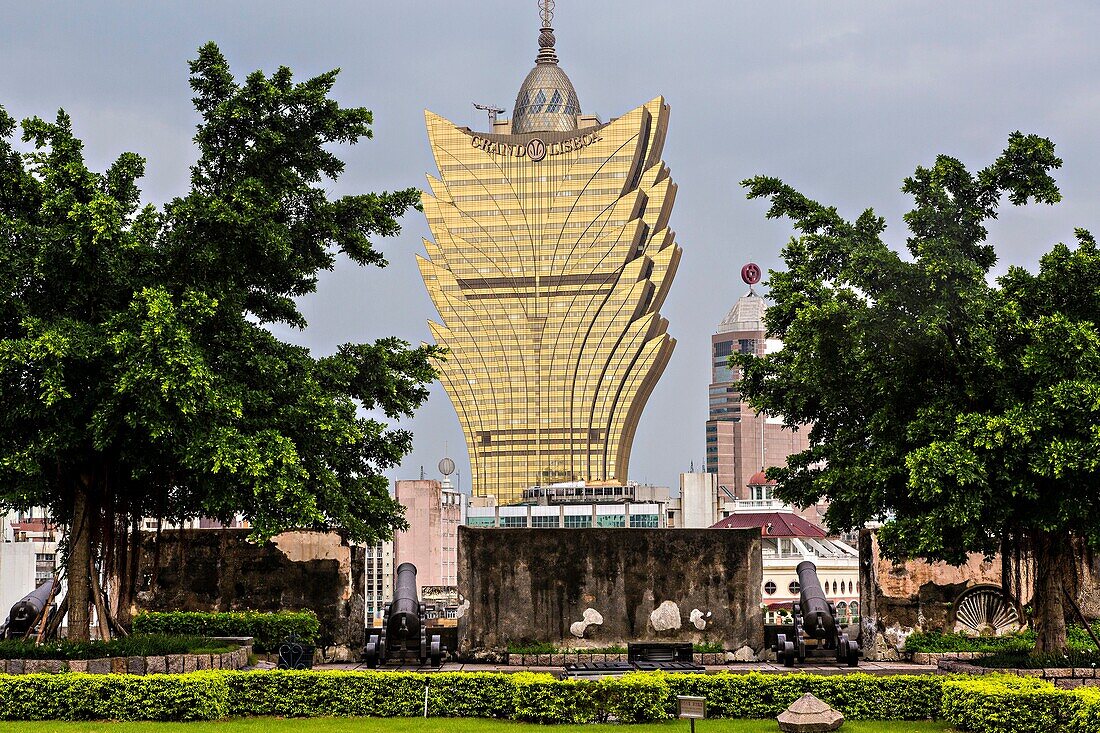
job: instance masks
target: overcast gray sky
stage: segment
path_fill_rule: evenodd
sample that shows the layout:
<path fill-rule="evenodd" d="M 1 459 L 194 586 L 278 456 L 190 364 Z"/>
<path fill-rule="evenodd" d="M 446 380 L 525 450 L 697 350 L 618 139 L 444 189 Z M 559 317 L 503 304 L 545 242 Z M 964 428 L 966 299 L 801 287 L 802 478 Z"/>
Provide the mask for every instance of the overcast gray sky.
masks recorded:
<path fill-rule="evenodd" d="M 747 202 L 737 182 L 756 173 L 774 174 L 852 218 L 869 205 L 888 217 L 892 242 L 903 243 L 901 180 L 942 151 L 977 169 L 991 161 L 1014 129 L 1051 136 L 1066 164 L 1057 176 L 1066 200 L 1057 206 L 1007 210 L 991 230 L 1001 263 L 1032 266 L 1055 241 L 1071 241 L 1075 225 L 1100 231 L 1096 203 L 1100 196 L 1100 2 L 769 1 L 558 0 L 555 22 L 561 64 L 574 82 L 584 111 L 615 117 L 661 94 L 673 107 L 664 157 L 680 190 L 671 221 L 685 254 L 663 311 L 679 344 L 643 415 L 631 458 L 631 478 L 677 486 L 677 474 L 703 459 L 707 400 L 709 335 L 744 289 L 737 274 L 744 261 L 774 267 L 791 227 L 763 219 L 764 202 Z M 334 188 L 336 194 L 424 185 L 424 173 L 434 171 L 421 114 L 426 107 L 460 124 L 483 127 L 485 118 L 471 107 L 472 100 L 510 108 L 537 50 L 536 0 L 345 2 L 34 2 L 0 1 L 0 103 L 14 116 L 51 116 L 59 106 L 70 112 L 93 167 L 102 169 L 122 150 L 147 157 L 146 198 L 160 203 L 185 190 L 196 116 L 191 106 L 186 63 L 205 40 L 217 41 L 239 75 L 287 64 L 301 79 L 340 66 L 335 94 L 343 104 L 369 106 L 375 113 L 375 139 L 346 150 L 347 172 Z M 411 213 L 400 237 L 379 242 L 391 264 L 384 270 L 358 268 L 342 261 L 303 305 L 311 327 L 288 336 L 324 354 L 340 343 L 397 335 L 414 343 L 429 338 L 425 321 L 436 316 L 413 261 L 428 230 L 422 215 Z M 415 450 L 394 478 L 415 478 L 423 464 L 431 477 L 447 442 L 466 490 L 469 470 L 458 421 L 444 391 L 437 383 L 427 404 L 408 425 L 415 433 Z"/>

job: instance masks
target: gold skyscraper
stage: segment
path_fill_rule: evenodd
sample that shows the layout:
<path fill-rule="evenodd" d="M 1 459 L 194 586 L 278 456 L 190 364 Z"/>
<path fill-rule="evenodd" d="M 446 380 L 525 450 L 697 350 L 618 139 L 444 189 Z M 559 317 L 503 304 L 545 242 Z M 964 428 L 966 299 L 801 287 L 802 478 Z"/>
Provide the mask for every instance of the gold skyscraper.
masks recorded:
<path fill-rule="evenodd" d="M 574 88 L 557 61 L 550 3 L 544 3 L 536 64 L 522 84 L 510 120 L 492 120 L 490 132 L 475 132 L 426 111 L 426 125 L 440 178 L 429 176 L 430 193 L 424 194 L 424 208 L 435 242 L 425 240 L 428 258 L 418 258 L 422 276 L 443 324 L 428 322 L 436 341 L 450 350 L 450 357 L 439 365 L 444 385 L 457 412 L 467 442 L 474 495 L 495 495 L 502 504 L 519 500 L 524 488 L 562 481 L 626 481 L 631 446 L 642 409 L 676 345 L 659 313 L 682 253 L 667 225 L 676 190 L 661 157 L 670 109 L 660 97 L 606 124 L 583 114 Z"/>

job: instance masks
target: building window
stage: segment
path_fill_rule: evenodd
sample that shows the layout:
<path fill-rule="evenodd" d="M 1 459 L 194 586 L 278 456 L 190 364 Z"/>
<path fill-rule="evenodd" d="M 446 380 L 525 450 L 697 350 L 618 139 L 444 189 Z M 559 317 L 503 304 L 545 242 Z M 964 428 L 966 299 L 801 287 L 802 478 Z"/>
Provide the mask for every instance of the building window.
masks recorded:
<path fill-rule="evenodd" d="M 526 514 L 519 516 L 502 516 L 500 519 L 500 526 L 503 528 L 525 528 L 528 526 Z"/>
<path fill-rule="evenodd" d="M 471 527 L 495 527 L 495 517 L 491 516 L 469 516 L 467 520 L 467 525 Z"/>
<path fill-rule="evenodd" d="M 772 581 L 768 580 L 764 585 L 764 590 L 767 595 L 772 595 L 776 592 L 777 588 L 776 584 Z"/>
<path fill-rule="evenodd" d="M 756 354 L 756 339 L 738 339 L 738 345 L 739 353 L 744 354 Z"/>
<path fill-rule="evenodd" d="M 800 586 L 798 581 L 792 581 L 788 587 L 789 593 L 793 595 L 798 594 L 800 590 Z"/>
<path fill-rule="evenodd" d="M 835 595 L 838 591 L 837 581 L 833 579 L 832 584 L 832 591 Z"/>
<path fill-rule="evenodd" d="M 622 528 L 626 526 L 625 517 L 623 514 L 613 514 L 611 515 L 599 515 L 597 518 L 597 526 L 605 528 Z"/>
<path fill-rule="evenodd" d="M 559 528 L 559 516 L 544 516 L 536 515 L 531 518 L 532 527 L 539 528 Z"/>
<path fill-rule="evenodd" d="M 592 520 L 590 515 L 566 515 L 564 518 L 564 528 L 590 528 L 592 525 Z"/>
<path fill-rule="evenodd" d="M 727 357 L 732 354 L 732 348 L 733 344 L 732 341 L 723 341 L 714 344 L 713 351 L 713 357 Z"/>
<path fill-rule="evenodd" d="M 654 514 L 632 514 L 630 517 L 630 526 L 633 528 L 658 528 L 659 524 L 658 519 L 658 515 Z"/>

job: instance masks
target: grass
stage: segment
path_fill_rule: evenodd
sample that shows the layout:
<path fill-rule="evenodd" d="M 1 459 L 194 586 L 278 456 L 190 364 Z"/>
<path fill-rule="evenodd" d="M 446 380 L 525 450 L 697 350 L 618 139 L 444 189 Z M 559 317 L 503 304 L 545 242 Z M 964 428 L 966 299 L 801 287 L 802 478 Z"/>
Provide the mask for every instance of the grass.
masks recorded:
<path fill-rule="evenodd" d="M 248 718 L 216 722 L 186 723 L 22 722 L 0 722 L 0 733 L 101 733 L 409 733 L 565 733 L 687 733 L 689 724 L 687 720 L 638 725 L 577 725 L 543 726 L 491 720 L 398 718 L 394 719 L 330 718 L 300 719 Z M 846 733 L 943 733 L 953 730 L 944 722 L 908 722 L 845 721 L 842 730 Z M 696 722 L 697 733 L 775 733 L 779 728 L 774 720 L 735 720 L 713 719 Z"/>

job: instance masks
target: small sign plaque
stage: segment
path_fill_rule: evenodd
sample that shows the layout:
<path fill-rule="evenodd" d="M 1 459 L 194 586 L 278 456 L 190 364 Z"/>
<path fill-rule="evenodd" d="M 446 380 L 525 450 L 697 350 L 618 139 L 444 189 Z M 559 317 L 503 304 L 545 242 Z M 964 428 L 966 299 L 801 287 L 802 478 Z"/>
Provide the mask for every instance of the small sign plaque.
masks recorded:
<path fill-rule="evenodd" d="M 678 708 L 678 717 L 688 719 L 701 719 L 705 718 L 705 698 L 693 696 L 677 696 Z"/>

